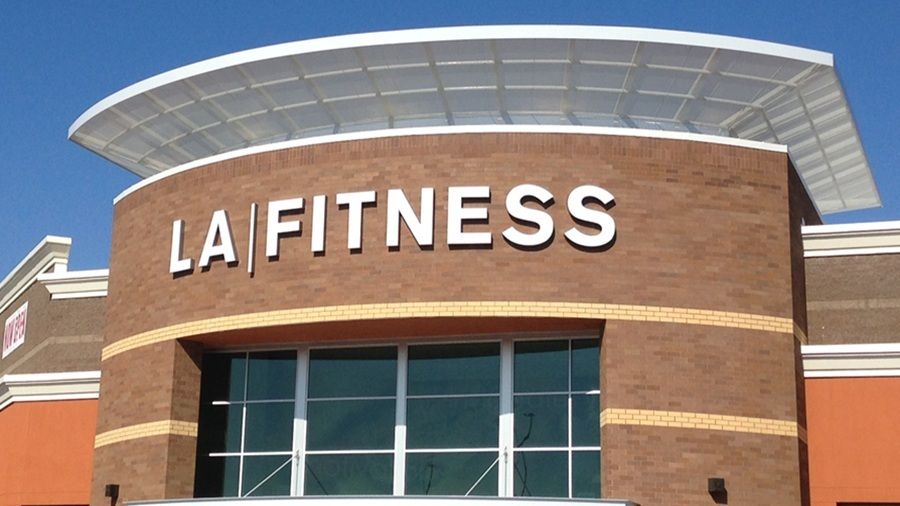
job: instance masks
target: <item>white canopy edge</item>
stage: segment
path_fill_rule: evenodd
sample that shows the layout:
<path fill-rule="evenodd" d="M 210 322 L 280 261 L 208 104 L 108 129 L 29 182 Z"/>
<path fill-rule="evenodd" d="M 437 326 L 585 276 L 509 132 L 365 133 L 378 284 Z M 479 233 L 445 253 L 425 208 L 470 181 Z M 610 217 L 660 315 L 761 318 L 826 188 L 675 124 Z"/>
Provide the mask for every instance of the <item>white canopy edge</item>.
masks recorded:
<path fill-rule="evenodd" d="M 205 60 L 177 68 L 138 82 L 106 97 L 81 114 L 69 128 L 68 135 L 70 139 L 81 126 L 101 112 L 139 94 L 183 79 L 221 69 L 252 62 L 285 56 L 343 49 L 413 43 L 477 40 L 535 39 L 633 41 L 694 46 L 740 51 L 803 61 L 833 67 L 833 55 L 820 51 L 764 41 L 729 36 L 670 30 L 628 27 L 571 25 L 486 25 L 476 26 L 446 27 L 375 32 L 327 37 L 272 45 L 237 52 Z"/>

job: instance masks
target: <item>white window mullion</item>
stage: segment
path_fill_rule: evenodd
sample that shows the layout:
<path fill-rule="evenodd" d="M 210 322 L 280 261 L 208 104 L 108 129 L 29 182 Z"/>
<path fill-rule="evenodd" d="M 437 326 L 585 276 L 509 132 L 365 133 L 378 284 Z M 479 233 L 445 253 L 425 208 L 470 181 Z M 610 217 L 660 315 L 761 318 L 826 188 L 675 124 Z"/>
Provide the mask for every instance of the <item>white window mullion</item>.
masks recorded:
<path fill-rule="evenodd" d="M 572 439 L 573 425 L 572 371 L 573 367 L 572 359 L 573 355 L 573 340 L 568 340 L 568 369 L 567 374 L 568 380 L 567 409 L 567 477 L 568 497 L 571 498 L 573 494 L 572 477 L 573 451 L 572 451 L 573 441 Z"/>
<path fill-rule="evenodd" d="M 514 480 L 514 456 L 513 452 L 514 440 L 513 384 L 513 341 L 508 338 L 501 341 L 500 402 L 499 431 L 498 492 L 499 497 L 507 497 L 512 496 Z"/>
<path fill-rule="evenodd" d="M 305 459 L 307 424 L 307 396 L 308 386 L 309 352 L 308 347 L 301 347 L 297 353 L 297 362 L 295 388 L 295 404 L 293 428 L 293 453 L 294 457 L 291 470 L 291 496 L 303 495 L 305 474 Z"/>
<path fill-rule="evenodd" d="M 244 376 L 243 380 L 242 413 L 240 451 L 238 475 L 238 497 L 243 497 L 243 474 L 245 446 L 246 427 L 247 399 L 248 382 L 250 362 L 249 352 L 244 354 Z"/>
<path fill-rule="evenodd" d="M 395 414 L 394 466 L 393 489 L 393 495 L 400 496 L 405 495 L 406 428 L 406 406 L 408 370 L 408 346 L 402 343 L 398 346 L 397 365 L 397 384 Z"/>

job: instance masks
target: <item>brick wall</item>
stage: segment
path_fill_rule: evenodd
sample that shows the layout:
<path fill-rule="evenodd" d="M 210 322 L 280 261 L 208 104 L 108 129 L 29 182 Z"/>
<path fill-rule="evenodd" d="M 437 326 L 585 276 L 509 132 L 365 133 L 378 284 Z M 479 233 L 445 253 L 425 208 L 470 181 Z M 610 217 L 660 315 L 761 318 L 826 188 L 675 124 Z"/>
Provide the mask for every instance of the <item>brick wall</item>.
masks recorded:
<path fill-rule="evenodd" d="M 254 155 L 195 169 L 160 180 L 124 198 L 115 208 L 106 347 L 177 325 L 196 330 L 168 335 L 203 344 L 238 344 L 335 339 L 363 340 L 401 335 L 431 335 L 526 330 L 532 321 L 542 330 L 584 328 L 603 334 L 603 409 L 640 409 L 763 418 L 797 426 L 800 377 L 791 322 L 798 320 L 792 254 L 798 254 L 791 236 L 789 166 L 786 154 L 706 143 L 629 137 L 550 134 L 499 134 L 405 137 L 335 143 Z M 797 437 L 699 428 L 609 424 L 603 427 L 604 495 L 650 504 L 709 504 L 705 478 L 722 472 L 732 487 L 732 504 L 801 504 L 801 447 Z M 199 346 L 185 350 L 164 341 L 122 348 L 104 361 L 98 434 L 161 420 L 196 423 L 198 377 L 195 359 Z M 124 440 L 100 447 L 95 455 L 94 499 L 102 505 L 102 483 L 120 482 L 124 500 L 190 496 L 193 492 L 185 470 L 194 458 L 189 436 L 155 435 Z M 655 313 L 660 308 L 730 312 L 778 323 L 771 326 L 728 327 L 727 322 L 625 321 L 604 312 L 584 319 L 575 314 L 484 313 L 406 314 L 368 324 L 355 311 L 366 304 L 463 303 L 470 301 L 540 303 L 577 303 L 598 306 L 627 305 L 635 312 Z M 564 204 L 570 189 L 583 184 L 601 185 L 616 196 L 617 241 L 607 252 L 586 252 L 570 246 L 561 234 L 572 225 Z M 523 182 L 544 186 L 554 194 L 555 239 L 547 248 L 525 252 L 506 243 L 499 233 L 512 223 L 503 206 L 507 190 Z M 329 195 L 326 253 L 321 257 L 310 253 L 311 209 L 300 215 L 304 233 L 281 239 L 281 257 L 271 262 L 264 255 L 266 201 L 318 194 Z M 215 260 L 210 268 L 173 278 L 168 269 L 172 220 L 186 220 L 184 249 L 196 262 L 213 210 L 228 209 L 240 259 L 234 266 Z M 446 241 L 447 186 L 491 185 L 490 225 L 467 225 L 466 231 L 490 230 L 495 235 L 491 249 L 448 249 Z M 387 188 L 403 188 L 417 210 L 420 188 L 436 188 L 435 248 L 422 251 L 401 226 L 401 248 L 390 252 L 384 243 Z M 288 320 L 270 327 L 217 330 L 212 319 L 275 311 L 299 314 L 308 309 L 351 305 L 341 321 Z M 347 211 L 335 206 L 335 192 L 377 190 L 378 207 L 365 209 L 362 252 L 346 250 Z M 260 203 L 255 275 L 246 271 L 250 203 Z"/>
<path fill-rule="evenodd" d="M 810 344 L 881 343 L 900 342 L 900 286 L 894 276 L 886 275 L 900 271 L 900 255 L 896 254 L 808 258 L 806 262 Z"/>
<path fill-rule="evenodd" d="M 100 351 L 105 320 L 106 297 L 75 299 L 51 300 L 49 292 L 37 281 L 27 289 L 7 308 L 0 315 L 0 325 L 27 301 L 29 305 L 27 318 L 25 342 L 5 358 L 0 360 L 0 375 L 11 374 L 87 371 L 99 369 Z"/>

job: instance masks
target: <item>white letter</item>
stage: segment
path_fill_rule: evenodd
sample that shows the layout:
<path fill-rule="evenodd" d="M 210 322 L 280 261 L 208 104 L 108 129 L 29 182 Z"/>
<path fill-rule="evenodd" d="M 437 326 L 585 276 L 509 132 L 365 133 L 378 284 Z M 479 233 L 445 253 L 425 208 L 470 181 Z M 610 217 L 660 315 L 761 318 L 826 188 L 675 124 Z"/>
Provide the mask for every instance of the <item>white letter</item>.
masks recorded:
<path fill-rule="evenodd" d="M 226 210 L 217 210 L 213 214 L 208 231 L 199 262 L 200 268 L 205 268 L 209 266 L 212 257 L 223 256 L 226 263 L 231 263 L 237 260 L 235 248 L 231 233 L 230 222 Z M 221 243 L 216 246 L 215 241 L 217 236 L 221 238 Z"/>
<path fill-rule="evenodd" d="M 475 186 L 473 187 L 448 187 L 448 208 L 447 239 L 448 245 L 490 245 L 492 241 L 491 232 L 462 232 L 462 225 L 465 220 L 488 220 L 488 208 L 463 208 L 464 199 L 485 199 L 490 197 L 490 188 L 486 186 Z"/>
<path fill-rule="evenodd" d="M 348 217 L 348 239 L 347 241 L 348 249 L 357 250 L 361 248 L 362 225 L 362 212 L 363 204 L 376 202 L 376 195 L 375 191 L 364 191 L 362 192 L 340 193 L 336 194 L 336 201 L 338 205 L 347 205 L 349 214 Z"/>
<path fill-rule="evenodd" d="M 387 224 L 386 241 L 388 247 L 399 247 L 399 224 L 401 216 L 419 246 L 433 246 L 433 240 L 434 188 L 423 188 L 421 192 L 420 205 L 421 221 L 417 218 L 402 189 L 389 189 L 387 197 Z"/>
<path fill-rule="evenodd" d="M 324 252 L 325 246 L 326 202 L 328 201 L 326 195 L 317 195 L 313 197 L 313 211 L 312 234 L 311 248 L 314 253 Z"/>
<path fill-rule="evenodd" d="M 279 252 L 279 236 L 285 234 L 299 232 L 301 226 L 299 220 L 291 220 L 280 222 L 280 216 L 282 212 L 291 211 L 298 211 L 303 209 L 304 204 L 302 196 L 297 198 L 269 201 L 268 207 L 266 253 L 267 257 L 272 258 L 278 256 Z"/>
<path fill-rule="evenodd" d="M 615 238 L 615 223 L 613 218 L 606 213 L 585 207 L 584 203 L 585 199 L 597 199 L 607 210 L 614 201 L 613 195 L 604 189 L 594 185 L 584 185 L 576 188 L 569 194 L 567 204 L 568 210 L 573 219 L 595 224 L 600 227 L 600 232 L 593 235 L 586 234 L 574 227 L 565 232 L 565 237 L 577 245 L 587 248 L 600 248 L 609 244 Z"/>
<path fill-rule="evenodd" d="M 188 258 L 182 258 L 182 246 L 183 238 L 184 220 L 174 220 L 172 228 L 172 236 L 170 262 L 170 273 L 174 274 L 177 273 L 191 270 L 193 266 L 192 259 Z"/>
<path fill-rule="evenodd" d="M 503 236 L 513 244 L 526 247 L 534 247 L 542 245 L 551 240 L 554 229 L 552 217 L 544 211 L 526 207 L 522 204 L 522 200 L 527 197 L 532 197 L 538 200 L 541 204 L 546 205 L 553 201 L 553 195 L 545 188 L 530 184 L 523 184 L 515 187 L 507 194 L 506 201 L 507 212 L 513 218 L 538 225 L 538 231 L 531 233 L 524 233 L 511 226 L 503 232 Z"/>

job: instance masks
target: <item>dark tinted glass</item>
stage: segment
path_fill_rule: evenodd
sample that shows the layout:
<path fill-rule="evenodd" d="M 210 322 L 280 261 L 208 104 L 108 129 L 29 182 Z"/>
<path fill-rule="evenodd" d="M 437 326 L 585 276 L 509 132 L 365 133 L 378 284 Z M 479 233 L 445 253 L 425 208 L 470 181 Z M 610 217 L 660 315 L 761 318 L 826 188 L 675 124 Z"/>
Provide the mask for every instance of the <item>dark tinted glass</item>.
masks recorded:
<path fill-rule="evenodd" d="M 246 362 L 244 353 L 234 354 L 228 354 L 210 353 L 203 356 L 201 397 L 204 402 L 221 401 L 243 401 Z"/>
<path fill-rule="evenodd" d="M 310 351 L 309 398 L 391 396 L 396 395 L 397 347 L 367 347 L 365 348 L 339 349 L 319 349 Z"/>
<path fill-rule="evenodd" d="M 600 359 L 599 352 L 599 339 L 572 340 L 572 391 L 586 391 L 599 390 L 600 381 L 599 366 Z"/>
<path fill-rule="evenodd" d="M 499 398 L 495 396 L 484 397 L 410 399 L 407 404 L 407 444 L 409 448 L 483 448 L 498 447 Z"/>
<path fill-rule="evenodd" d="M 600 485 L 600 451 L 577 451 L 573 452 L 572 487 L 573 497 L 580 498 L 599 498 L 601 490 Z"/>
<path fill-rule="evenodd" d="M 243 405 L 238 404 L 234 405 L 206 405 L 201 407 L 199 424 L 200 430 L 198 436 L 198 448 L 201 454 L 233 452 L 240 452 L 241 432 L 241 427 L 243 415 Z"/>
<path fill-rule="evenodd" d="M 515 447 L 553 447 L 568 446 L 567 424 L 568 420 L 568 397 L 564 395 L 529 395 L 525 396 L 515 396 L 514 403 Z"/>
<path fill-rule="evenodd" d="M 305 495 L 391 495 L 393 490 L 393 457 L 390 453 L 369 455 L 310 455 L 306 456 Z"/>
<path fill-rule="evenodd" d="M 296 351 L 277 351 L 275 352 L 258 352 L 249 354 L 249 365 L 247 389 L 247 400 L 293 399 L 295 390 L 296 366 Z"/>
<path fill-rule="evenodd" d="M 524 341 L 515 343 L 514 374 L 514 392 L 533 392 L 568 391 L 568 363 L 569 345 L 568 341 Z"/>
<path fill-rule="evenodd" d="M 475 343 L 467 344 L 409 346 L 408 380 L 408 395 L 495 393 L 499 392 L 500 360 L 499 354 L 500 348 L 499 343 Z"/>
<path fill-rule="evenodd" d="M 307 434 L 307 445 L 310 450 L 389 449 L 394 447 L 395 400 L 384 400 L 322 401 L 312 401 L 307 404 L 308 429 Z"/>
<path fill-rule="evenodd" d="M 469 495 L 497 496 L 498 466 L 496 452 L 481 452 L 477 453 L 407 453 L 406 478 L 406 495 L 446 495 L 462 496 L 475 487 Z M 489 469 L 491 470 L 478 482 L 479 478 Z"/>
<path fill-rule="evenodd" d="M 292 447 L 293 421 L 294 415 L 294 403 L 290 402 L 283 403 L 246 404 L 246 413 L 245 452 L 280 451 L 290 451 Z"/>
<path fill-rule="evenodd" d="M 225 497 L 238 496 L 238 478 L 240 457 L 218 457 L 198 456 L 195 477 L 195 497 Z"/>
<path fill-rule="evenodd" d="M 250 456 L 244 457 L 242 491 L 243 496 L 269 496 L 290 495 L 291 464 L 286 462 L 293 458 L 289 455 L 281 455 L 277 456 Z M 276 470 L 278 470 L 271 478 L 265 479 Z M 279 467 L 285 464 L 280 470 Z"/>
<path fill-rule="evenodd" d="M 568 456 L 566 452 L 515 452 L 515 474 L 514 496 L 546 497 L 568 497 Z"/>
<path fill-rule="evenodd" d="M 600 446 L 599 415 L 600 411 L 598 395 L 572 395 L 572 440 L 573 446 Z"/>

